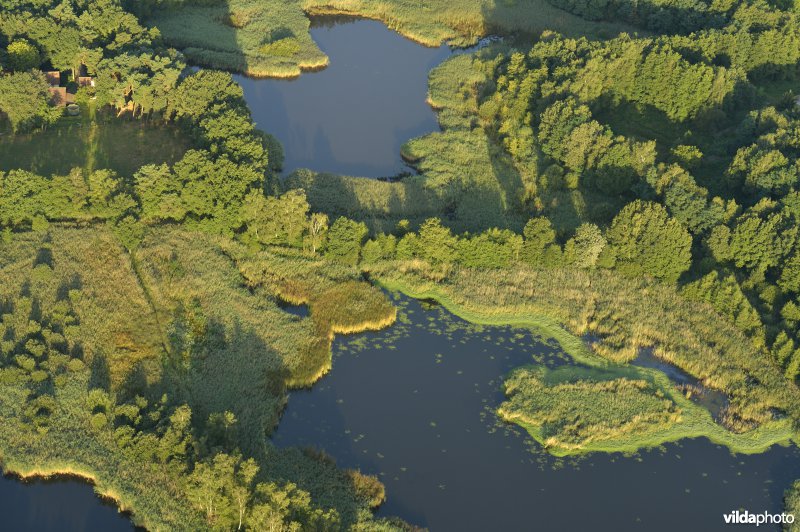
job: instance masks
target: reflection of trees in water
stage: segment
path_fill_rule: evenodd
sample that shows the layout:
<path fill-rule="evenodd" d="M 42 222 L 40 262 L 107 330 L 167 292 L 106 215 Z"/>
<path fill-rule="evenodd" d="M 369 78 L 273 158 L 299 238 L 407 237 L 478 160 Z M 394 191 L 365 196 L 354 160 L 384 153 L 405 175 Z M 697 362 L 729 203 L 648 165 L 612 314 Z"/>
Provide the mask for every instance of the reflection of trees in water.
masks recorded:
<path fill-rule="evenodd" d="M 310 15 L 309 19 L 311 23 L 310 28 L 331 28 L 341 24 L 346 24 L 355 22 L 363 19 L 363 17 L 344 15 Z"/>

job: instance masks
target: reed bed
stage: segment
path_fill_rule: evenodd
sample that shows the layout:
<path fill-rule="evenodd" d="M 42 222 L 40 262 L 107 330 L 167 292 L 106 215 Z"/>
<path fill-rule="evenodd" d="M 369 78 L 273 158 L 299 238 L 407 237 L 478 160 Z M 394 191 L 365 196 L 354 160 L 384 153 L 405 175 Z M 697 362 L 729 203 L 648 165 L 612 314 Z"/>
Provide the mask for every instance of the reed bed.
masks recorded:
<path fill-rule="evenodd" d="M 528 325 L 543 330 L 561 342 L 565 350 L 582 362 L 593 362 L 585 344 L 576 337 L 589 333 L 601 340 L 591 345 L 593 357 L 615 365 L 629 362 L 643 347 L 652 347 L 657 357 L 698 378 L 704 386 L 724 392 L 730 400 L 724 426 L 702 423 L 695 433 L 730 443 L 735 448 L 737 439 L 745 444 L 737 449 L 762 448 L 751 441 L 782 441 L 794 436 L 794 427 L 800 417 L 800 391 L 784 378 L 765 350 L 753 343 L 709 305 L 686 300 L 674 289 L 648 280 L 623 278 L 606 271 L 581 271 L 569 269 L 535 270 L 524 267 L 506 270 L 453 269 L 443 277 L 429 275 L 424 264 L 409 262 L 378 265 L 370 271 L 379 284 L 415 297 L 436 299 L 457 315 L 476 323 Z"/>
<path fill-rule="evenodd" d="M 0 458 L 4 471 L 24 476 L 72 475 L 91 481 L 98 493 L 111 499 L 123 510 L 131 510 L 134 523 L 153 530 L 202 530 L 206 524 L 186 496 L 186 464 L 181 461 L 160 462 L 139 450 L 158 444 L 158 437 L 149 433 L 142 447 L 127 445 L 114 424 L 99 426 L 87 399 L 88 390 L 99 388 L 121 402 L 138 394 L 157 399 L 166 394 L 172 404 L 186 404 L 198 431 L 213 413 L 232 412 L 236 420 L 236 448 L 262 465 L 259 479 L 295 483 L 310 493 L 317 507 L 336 509 L 345 527 L 369 519 L 368 509 L 383 497 L 378 481 L 294 451 L 272 449 L 268 439 L 286 403 L 286 386 L 308 386 L 330 367 L 332 335 L 385 326 L 395 321 L 395 309 L 380 290 L 361 280 L 356 270 L 309 259 L 301 253 L 255 253 L 235 241 L 167 226 L 151 229 L 133 255 L 120 246 L 106 226 L 68 227 L 53 225 L 45 232 L 16 233 L 10 242 L 0 244 L 0 313 L 4 315 L 3 330 L 18 338 L 17 314 L 30 307 L 47 318 L 68 300 L 76 313 L 76 324 L 66 332 L 72 356 L 80 359 L 44 393 L 53 406 L 45 419 L 31 419 L 32 381 L 14 370 L 13 360 L 3 366 L 3 392 L 0 403 Z M 282 310 L 279 299 L 293 299 L 292 287 L 302 287 L 313 317 L 301 318 Z M 260 285 L 243 276 L 247 257 L 276 283 Z M 380 530 L 397 530 L 391 522 L 370 521 Z M 4 334 L 3 357 L 13 348 Z"/>
<path fill-rule="evenodd" d="M 148 20 L 149 25 L 157 27 L 168 44 L 181 49 L 193 62 L 200 65 L 237 72 L 254 77 L 297 77 L 302 71 L 324 68 L 329 60 L 313 41 L 309 33 L 310 22 L 307 16 L 353 16 L 378 20 L 407 38 L 426 46 L 438 46 L 444 43 L 458 47 L 473 46 L 481 37 L 497 32 L 506 34 L 519 32 L 535 36 L 546 30 L 553 30 L 569 36 L 610 37 L 632 29 L 624 24 L 588 21 L 553 6 L 545 0 L 527 0 L 515 2 L 497 2 L 486 0 L 436 0 L 424 3 L 412 0 L 386 0 L 377 2 L 361 0 L 229 0 L 213 5 L 189 5 L 161 10 Z"/>

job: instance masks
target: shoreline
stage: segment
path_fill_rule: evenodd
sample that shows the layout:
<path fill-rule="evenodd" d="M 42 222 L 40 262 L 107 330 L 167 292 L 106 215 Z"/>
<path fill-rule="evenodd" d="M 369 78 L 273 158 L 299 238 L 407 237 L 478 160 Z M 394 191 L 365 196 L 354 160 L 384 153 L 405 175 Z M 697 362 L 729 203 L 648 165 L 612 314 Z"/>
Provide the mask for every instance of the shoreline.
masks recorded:
<path fill-rule="evenodd" d="M 12 480 L 24 483 L 40 481 L 60 480 L 80 482 L 92 487 L 95 496 L 105 503 L 113 505 L 119 513 L 129 520 L 134 527 L 148 529 L 145 525 L 138 523 L 132 506 L 126 503 L 120 493 L 109 487 L 103 487 L 96 474 L 86 469 L 71 466 L 49 467 L 37 466 L 29 468 L 21 467 L 15 467 L 4 461 L 1 466 L 3 475 Z"/>
<path fill-rule="evenodd" d="M 483 36 L 479 36 L 473 41 L 466 40 L 462 43 L 456 44 L 450 44 L 444 39 L 427 39 L 420 35 L 405 32 L 401 25 L 396 25 L 376 15 L 370 15 L 347 11 L 328 6 L 311 6 L 302 11 L 312 23 L 310 31 L 313 27 L 313 18 L 350 18 L 355 22 L 361 20 L 378 22 L 385 26 L 388 30 L 415 44 L 428 48 L 435 48 L 446 46 L 453 50 L 465 50 L 475 45 Z M 322 71 L 329 67 L 331 63 L 330 57 L 322 51 L 324 59 L 315 62 L 301 61 L 286 69 L 270 68 L 259 69 L 247 67 L 242 69 L 230 68 L 223 68 L 206 62 L 194 60 L 191 53 L 187 53 L 186 50 L 193 47 L 184 47 L 174 46 L 184 54 L 193 66 L 204 68 L 224 71 L 236 75 L 240 75 L 253 80 L 273 79 L 290 81 L 300 78 L 303 74 Z M 243 59 L 247 62 L 248 57 L 246 53 L 242 52 Z"/>
<path fill-rule="evenodd" d="M 774 445 L 798 445 L 798 434 L 792 429 L 790 419 L 768 422 L 751 431 L 739 434 L 730 431 L 713 421 L 709 411 L 693 403 L 682 394 L 673 392 L 671 397 L 690 419 L 686 423 L 649 435 L 617 442 L 589 442 L 578 447 L 547 447 L 540 429 L 503 412 L 501 406 L 495 410 L 499 418 L 522 427 L 549 453 L 555 456 L 579 455 L 594 452 L 620 452 L 627 453 L 685 439 L 706 438 L 714 443 L 726 446 L 732 453 L 749 454 L 758 454 L 767 450 Z M 385 279 L 378 276 L 374 280 L 377 285 L 390 291 L 399 292 L 409 297 L 420 300 L 434 300 L 452 314 L 471 323 L 493 326 L 506 326 L 531 328 L 538 333 L 555 340 L 563 350 L 576 362 L 611 371 L 625 369 L 649 376 L 663 388 L 669 389 L 674 386 L 665 373 L 656 369 L 616 364 L 593 353 L 581 339 L 547 316 L 522 316 L 502 313 L 494 314 L 482 313 L 457 303 L 444 293 L 430 288 L 419 290 L 402 281 Z"/>

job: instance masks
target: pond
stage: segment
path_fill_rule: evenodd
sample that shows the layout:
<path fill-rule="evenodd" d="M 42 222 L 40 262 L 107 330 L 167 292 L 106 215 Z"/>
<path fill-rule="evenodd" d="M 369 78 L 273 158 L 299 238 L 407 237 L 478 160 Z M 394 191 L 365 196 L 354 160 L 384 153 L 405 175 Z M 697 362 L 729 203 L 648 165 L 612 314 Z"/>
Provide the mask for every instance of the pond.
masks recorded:
<path fill-rule="evenodd" d="M 0 515 L 2 515 L 2 529 L 18 531 L 31 530 L 42 532 L 74 532 L 94 530 L 101 530 L 105 532 L 118 532 L 135 530 L 128 517 L 120 513 L 112 502 L 100 499 L 94 492 L 92 487 L 79 479 L 59 478 L 44 480 L 20 481 L 16 477 L 2 476 L 0 480 Z"/>
<path fill-rule="evenodd" d="M 556 459 L 543 452 L 523 431 L 498 421 L 493 411 L 502 400 L 501 379 L 510 369 L 529 362 L 556 366 L 569 360 L 558 348 L 527 330 L 507 327 L 478 327 L 462 321 L 441 308 L 401 297 L 400 323 L 388 330 L 335 339 L 333 370 L 309 391 L 294 391 L 273 440 L 281 446 L 312 445 L 332 455 L 340 466 L 357 468 L 378 476 L 386 485 L 388 499 L 378 512 L 382 515 L 395 515 L 436 532 L 502 530 L 600 530 L 629 531 L 726 530 L 722 515 L 735 510 L 782 512 L 782 493 L 800 474 L 800 454 L 796 448 L 775 447 L 765 453 L 752 456 L 735 455 L 705 439 L 683 441 L 631 456 L 598 454 L 580 458 Z M 762 525 L 758 530 L 776 530 Z"/>
<path fill-rule="evenodd" d="M 294 80 L 236 78 L 241 85 L 257 126 L 277 137 L 283 145 L 285 153 L 284 170 L 288 172 L 298 168 L 367 177 L 388 177 L 409 170 L 400 157 L 400 146 L 410 139 L 439 129 L 435 114 L 426 102 L 428 72 L 452 53 L 448 47 L 426 48 L 407 40 L 377 21 L 325 18 L 315 18 L 310 34 L 330 59 L 330 66 L 318 72 L 308 72 Z"/>

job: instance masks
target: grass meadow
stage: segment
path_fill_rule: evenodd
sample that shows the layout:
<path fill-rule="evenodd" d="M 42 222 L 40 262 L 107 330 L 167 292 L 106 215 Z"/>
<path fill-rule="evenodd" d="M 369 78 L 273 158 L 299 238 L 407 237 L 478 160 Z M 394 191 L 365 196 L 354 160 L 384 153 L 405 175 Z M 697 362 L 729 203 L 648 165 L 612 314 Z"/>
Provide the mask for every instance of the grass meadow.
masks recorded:
<path fill-rule="evenodd" d="M 130 176 L 143 165 L 176 162 L 190 146 L 190 141 L 178 128 L 152 124 L 138 120 L 117 119 L 99 114 L 94 122 L 85 115 L 78 117 L 66 117 L 46 130 L 25 134 L 0 136 L 0 171 L 23 169 L 42 175 L 66 175 L 74 168 L 81 168 L 88 172 L 98 169 L 111 169 L 124 176 Z"/>

